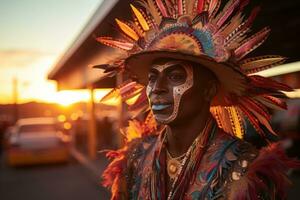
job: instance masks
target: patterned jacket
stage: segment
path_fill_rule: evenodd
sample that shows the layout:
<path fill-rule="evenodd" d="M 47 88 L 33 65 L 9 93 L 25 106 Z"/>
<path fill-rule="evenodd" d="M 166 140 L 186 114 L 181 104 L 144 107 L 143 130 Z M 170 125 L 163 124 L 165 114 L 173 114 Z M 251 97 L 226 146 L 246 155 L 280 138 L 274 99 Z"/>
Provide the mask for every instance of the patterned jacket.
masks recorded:
<path fill-rule="evenodd" d="M 286 174 L 288 169 L 297 165 L 296 161 L 288 159 L 285 155 L 279 144 L 274 144 L 264 148 L 259 151 L 252 145 L 242 140 L 230 136 L 221 130 L 217 129 L 209 145 L 206 149 L 196 169 L 191 170 L 191 178 L 182 177 L 178 182 L 183 182 L 179 186 L 171 189 L 172 194 L 169 199 L 176 200 L 224 200 L 222 199 L 237 200 L 274 199 L 285 199 L 285 190 L 289 183 Z M 169 196 L 166 193 L 166 169 L 165 144 L 163 139 L 164 131 L 158 135 L 152 135 L 134 140 L 122 149 L 116 152 L 112 152 L 107 156 L 114 157 L 114 161 L 109 166 L 103 174 L 104 181 L 104 185 L 111 187 L 113 200 L 165 200 Z M 182 171 L 189 170 L 184 168 Z"/>

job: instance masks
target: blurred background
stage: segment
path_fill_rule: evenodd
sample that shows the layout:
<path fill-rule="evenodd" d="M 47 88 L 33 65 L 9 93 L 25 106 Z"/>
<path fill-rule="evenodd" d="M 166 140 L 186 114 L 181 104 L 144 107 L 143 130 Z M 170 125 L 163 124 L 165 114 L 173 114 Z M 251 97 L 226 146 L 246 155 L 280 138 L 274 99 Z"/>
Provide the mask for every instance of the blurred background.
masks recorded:
<path fill-rule="evenodd" d="M 123 80 L 123 76 L 101 80 L 101 72 L 91 68 L 92 65 L 106 63 L 116 58 L 120 52 L 106 47 L 96 42 L 95 37 L 102 35 L 117 35 L 114 24 L 114 17 L 130 18 L 129 0 L 0 0 L 0 189 L 0 199 L 6 200 L 69 199 L 75 200 L 84 199 L 109 199 L 109 192 L 100 186 L 100 175 L 108 162 L 100 151 L 107 149 L 116 149 L 122 145 L 122 137 L 119 130 L 124 124 L 126 117 L 125 109 L 118 98 L 99 104 L 100 99 L 119 83 Z M 272 123 L 275 130 L 282 135 L 288 154 L 295 157 L 300 157 L 300 56 L 299 52 L 300 42 L 300 18 L 299 14 L 300 2 L 296 0 L 275 1 L 269 0 L 252 0 L 249 7 L 260 5 L 262 9 L 253 28 L 254 32 L 267 25 L 271 27 L 272 33 L 268 40 L 252 55 L 278 54 L 288 57 L 287 63 L 262 73 L 261 75 L 274 78 L 293 87 L 295 91 L 287 94 L 292 98 L 288 101 L 289 111 L 274 112 Z M 289 174 L 294 183 L 289 193 L 288 199 L 299 199 L 300 191 L 300 173 L 294 171 Z"/>

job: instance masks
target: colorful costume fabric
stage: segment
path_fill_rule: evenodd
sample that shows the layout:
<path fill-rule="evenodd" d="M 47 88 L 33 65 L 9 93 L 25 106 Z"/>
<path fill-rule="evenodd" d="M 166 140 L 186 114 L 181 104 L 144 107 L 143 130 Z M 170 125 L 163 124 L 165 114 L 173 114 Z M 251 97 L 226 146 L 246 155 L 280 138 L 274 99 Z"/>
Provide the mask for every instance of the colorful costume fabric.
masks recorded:
<path fill-rule="evenodd" d="M 101 43 L 124 51 L 118 60 L 108 64 L 101 64 L 94 67 L 104 70 L 104 77 L 114 76 L 118 74 L 126 74 L 127 80 L 103 98 L 104 102 L 109 99 L 119 97 L 127 104 L 131 119 L 128 127 L 123 132 L 125 136 L 125 145 L 121 150 L 107 152 L 107 157 L 114 159 L 103 174 L 105 186 L 111 187 L 112 193 L 112 199 L 150 199 L 157 200 L 170 199 L 174 200 L 219 199 L 241 200 L 266 199 L 283 199 L 285 195 L 285 189 L 288 184 L 286 173 L 288 169 L 299 165 L 295 161 L 288 159 L 285 155 L 279 144 L 272 144 L 268 139 L 268 134 L 276 135 L 270 125 L 270 109 L 287 109 L 284 100 L 286 96 L 284 92 L 293 89 L 271 79 L 254 74 L 284 62 L 284 57 L 274 55 L 246 58 L 247 55 L 261 45 L 266 39 L 270 32 L 270 28 L 265 28 L 253 35 L 249 35 L 252 24 L 259 10 L 257 7 L 247 17 L 241 13 L 250 0 L 229 0 L 224 8 L 220 11 L 221 0 L 139 0 L 139 7 L 131 5 L 134 21 L 125 21 L 116 19 L 117 27 L 120 31 L 120 38 L 102 37 L 96 38 Z M 147 97 L 146 92 L 148 72 L 152 62 L 158 58 L 164 58 L 190 61 L 208 69 L 215 75 L 218 81 L 218 93 L 213 99 L 210 107 L 211 119 L 208 119 L 205 131 L 201 133 L 189 149 L 182 163 L 182 170 L 169 189 L 166 185 L 166 152 L 164 136 L 168 129 L 156 125 Z M 243 140 L 248 133 L 245 127 L 247 123 L 254 127 L 256 134 L 270 145 L 262 149 L 258 150 L 250 144 Z"/>
<path fill-rule="evenodd" d="M 198 152 L 197 156 L 189 160 L 183 168 L 182 174 L 177 180 L 170 193 L 166 193 L 166 154 L 164 137 L 165 129 L 160 133 L 147 136 L 132 141 L 123 149 L 116 152 L 110 152 L 109 157 L 115 159 L 107 169 L 103 175 L 104 179 L 104 185 L 112 187 L 112 199 L 128 199 L 161 200 L 166 199 L 199 200 L 205 199 L 256 200 L 263 199 L 267 200 L 276 199 L 284 199 L 286 194 L 286 190 L 289 183 L 286 173 L 288 169 L 293 168 L 297 166 L 296 162 L 287 158 L 279 144 L 274 144 L 259 151 L 249 143 L 229 135 L 217 127 L 214 121 L 208 131 L 210 136 L 209 145 L 203 151 L 203 157 Z M 195 150 L 200 150 L 197 145 Z"/>

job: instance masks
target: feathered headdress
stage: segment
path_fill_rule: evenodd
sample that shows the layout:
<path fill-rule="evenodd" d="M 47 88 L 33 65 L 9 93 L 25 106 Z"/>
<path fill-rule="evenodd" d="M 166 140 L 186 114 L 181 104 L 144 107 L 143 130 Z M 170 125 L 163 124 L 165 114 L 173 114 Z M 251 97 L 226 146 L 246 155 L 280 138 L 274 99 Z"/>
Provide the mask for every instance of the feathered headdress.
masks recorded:
<path fill-rule="evenodd" d="M 125 71 L 129 72 L 131 79 L 109 93 L 104 99 L 112 98 L 115 94 L 121 95 L 125 101 L 129 102 L 129 110 L 134 112 L 133 117 L 150 110 L 144 87 L 147 83 L 148 68 L 153 60 L 160 57 L 186 60 L 199 63 L 199 67 L 203 66 L 214 72 L 219 81 L 219 90 L 211 105 L 210 109 L 219 126 L 226 132 L 243 139 L 245 118 L 249 121 L 260 135 L 264 137 L 263 125 L 270 132 L 275 134 L 270 125 L 270 115 L 267 109 L 286 109 L 286 105 L 282 99 L 286 97 L 282 91 L 288 91 L 292 90 L 287 86 L 269 79 L 253 74 L 284 62 L 284 57 L 271 55 L 249 58 L 244 58 L 263 43 L 269 35 L 270 29 L 266 28 L 252 35 L 249 34 L 251 26 L 260 8 L 255 8 L 247 18 L 241 13 L 250 0 L 229 0 L 223 9 L 219 11 L 221 0 L 141 0 L 137 2 L 139 6 L 130 5 L 132 10 L 133 21 L 124 21 L 116 18 L 116 23 L 122 36 L 118 40 L 110 37 L 100 37 L 96 40 L 106 45 L 123 50 L 127 53 L 125 57 L 109 64 L 99 65 L 94 67 L 103 69 L 107 76 L 112 76 Z M 145 122 L 139 125 L 144 131 L 153 129 L 153 119 L 151 111 Z"/>

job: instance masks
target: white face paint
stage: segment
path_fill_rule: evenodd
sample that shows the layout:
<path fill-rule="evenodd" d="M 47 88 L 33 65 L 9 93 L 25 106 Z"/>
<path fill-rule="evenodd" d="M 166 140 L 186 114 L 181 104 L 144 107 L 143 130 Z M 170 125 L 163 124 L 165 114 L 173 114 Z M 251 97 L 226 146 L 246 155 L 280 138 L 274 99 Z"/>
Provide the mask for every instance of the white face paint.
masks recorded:
<path fill-rule="evenodd" d="M 156 116 L 155 117 L 158 122 L 163 124 L 167 124 L 175 120 L 177 117 L 179 110 L 180 102 L 184 93 L 191 88 L 192 88 L 194 82 L 193 79 L 193 68 L 192 66 L 180 61 L 171 61 L 161 65 L 156 65 L 152 68 L 155 68 L 159 73 L 163 73 L 164 71 L 165 70 L 172 66 L 180 64 L 185 70 L 187 75 L 185 82 L 183 84 L 176 86 L 173 87 L 173 100 L 174 104 L 172 114 L 169 116 L 165 118 L 160 117 Z M 152 92 L 153 91 L 153 87 L 148 84 L 146 90 L 148 98 L 149 99 Z"/>

